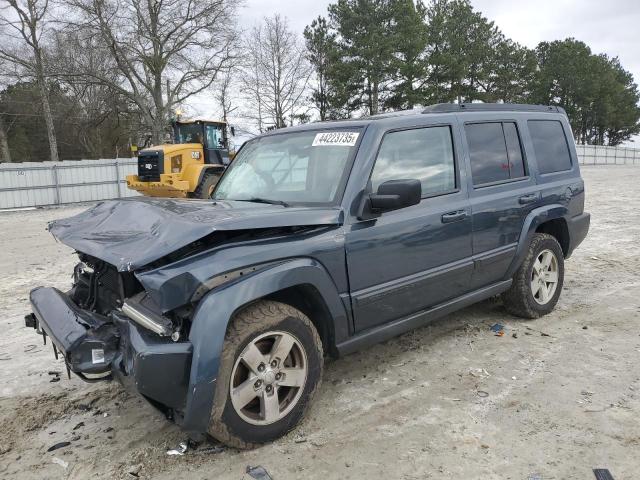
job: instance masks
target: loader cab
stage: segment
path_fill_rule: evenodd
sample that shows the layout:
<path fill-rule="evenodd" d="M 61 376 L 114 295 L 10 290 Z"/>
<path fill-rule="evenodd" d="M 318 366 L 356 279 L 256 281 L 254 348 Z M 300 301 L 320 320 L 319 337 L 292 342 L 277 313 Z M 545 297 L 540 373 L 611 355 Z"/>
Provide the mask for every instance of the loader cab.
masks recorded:
<path fill-rule="evenodd" d="M 230 163 L 229 150 L 229 144 L 227 134 L 227 124 L 224 122 L 204 120 L 199 119 L 186 122 L 177 121 L 173 124 L 174 134 L 174 142 L 178 144 L 198 143 L 203 146 L 204 164 L 212 164 L 227 165 Z"/>

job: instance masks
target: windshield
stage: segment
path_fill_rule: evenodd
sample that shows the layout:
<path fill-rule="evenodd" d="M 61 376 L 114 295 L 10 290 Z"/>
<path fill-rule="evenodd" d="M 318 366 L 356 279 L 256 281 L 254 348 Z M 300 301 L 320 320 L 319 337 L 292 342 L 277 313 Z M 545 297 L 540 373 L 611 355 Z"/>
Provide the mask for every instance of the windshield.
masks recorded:
<path fill-rule="evenodd" d="M 335 202 L 345 180 L 348 161 L 353 153 L 360 133 L 359 128 L 348 131 L 308 131 L 275 135 L 256 139 L 248 142 L 240 151 L 219 183 L 213 198 L 217 200 L 237 200 L 287 204 L 295 203 L 328 204 Z"/>
<path fill-rule="evenodd" d="M 202 132 L 202 125 L 198 124 L 185 124 L 183 125 L 176 125 L 175 131 L 176 135 L 175 142 L 180 144 L 189 143 L 203 143 Z"/>

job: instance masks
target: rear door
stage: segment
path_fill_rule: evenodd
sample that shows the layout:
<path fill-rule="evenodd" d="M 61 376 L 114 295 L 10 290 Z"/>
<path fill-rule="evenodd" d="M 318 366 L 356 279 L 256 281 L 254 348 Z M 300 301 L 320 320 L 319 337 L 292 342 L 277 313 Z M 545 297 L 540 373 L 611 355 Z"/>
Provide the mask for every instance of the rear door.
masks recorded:
<path fill-rule="evenodd" d="M 384 181 L 399 179 L 420 179 L 422 186 L 422 201 L 417 205 L 384 213 L 376 219 L 354 223 L 346 234 L 347 263 L 356 332 L 406 316 L 460 295 L 468 291 L 472 273 L 471 246 L 471 223 L 469 203 L 465 186 L 461 184 L 458 157 L 460 146 L 453 124 L 444 124 L 387 131 L 382 138 L 371 175 L 372 192 Z"/>
<path fill-rule="evenodd" d="M 470 175 L 468 182 L 472 216 L 474 272 L 472 282 L 472 288 L 479 288 L 496 282 L 502 279 L 515 255 L 518 240 L 526 217 L 531 210 L 540 204 L 540 193 L 534 177 L 529 170 L 521 135 L 527 124 L 512 118 L 489 120 L 473 120 L 466 116 L 462 117 L 463 121 L 464 142 Z"/>

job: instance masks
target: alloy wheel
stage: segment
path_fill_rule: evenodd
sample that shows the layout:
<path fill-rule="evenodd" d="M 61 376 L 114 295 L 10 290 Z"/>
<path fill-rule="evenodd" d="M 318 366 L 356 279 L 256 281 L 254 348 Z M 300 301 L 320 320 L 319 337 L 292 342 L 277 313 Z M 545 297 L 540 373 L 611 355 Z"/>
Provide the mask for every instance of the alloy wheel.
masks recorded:
<path fill-rule="evenodd" d="M 301 397 L 307 378 L 308 366 L 306 353 L 300 341 L 290 333 L 278 331 L 264 333 L 252 340 L 243 350 L 236 361 L 231 375 L 230 394 L 232 404 L 236 412 L 244 421 L 256 425 L 266 425 L 274 423 L 283 418 L 293 409 Z"/>
<path fill-rule="evenodd" d="M 545 249 L 539 253 L 533 265 L 530 284 L 533 297 L 536 302 L 541 305 L 547 304 L 553 297 L 556 291 L 558 284 L 558 271 L 559 273 L 558 261 L 554 253 L 550 249 Z"/>

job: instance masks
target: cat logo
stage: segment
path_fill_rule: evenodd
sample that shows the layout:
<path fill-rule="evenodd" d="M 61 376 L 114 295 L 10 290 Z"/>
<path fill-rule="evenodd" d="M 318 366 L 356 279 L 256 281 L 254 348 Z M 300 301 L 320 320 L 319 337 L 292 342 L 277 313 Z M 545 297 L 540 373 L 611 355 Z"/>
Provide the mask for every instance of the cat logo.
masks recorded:
<path fill-rule="evenodd" d="M 192 151 L 191 155 L 192 159 L 200 159 L 200 152 L 198 151 Z"/>

